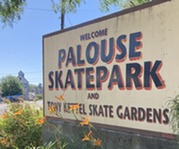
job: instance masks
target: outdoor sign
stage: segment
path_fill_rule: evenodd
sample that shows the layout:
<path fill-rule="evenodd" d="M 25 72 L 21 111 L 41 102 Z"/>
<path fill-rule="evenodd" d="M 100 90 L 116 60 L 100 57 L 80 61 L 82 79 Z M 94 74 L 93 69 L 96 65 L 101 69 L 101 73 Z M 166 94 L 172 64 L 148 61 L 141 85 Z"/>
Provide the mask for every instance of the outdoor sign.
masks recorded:
<path fill-rule="evenodd" d="M 88 117 L 90 122 L 98 124 L 102 127 L 119 128 L 124 128 L 132 130 L 137 130 L 167 134 L 172 134 L 172 130 L 169 124 L 170 116 L 170 110 L 168 106 L 168 101 L 179 93 L 178 69 L 179 63 L 179 48 L 178 44 L 179 28 L 178 30 L 179 22 L 174 18 L 179 18 L 179 13 L 178 8 L 179 4 L 179 0 L 165 1 L 158 4 L 153 3 L 146 5 L 146 8 L 138 9 L 132 9 L 131 12 L 121 12 L 98 19 L 64 30 L 43 36 L 43 51 L 44 83 L 44 96 L 45 116 L 50 117 L 57 117 L 56 115 L 49 112 L 49 107 L 56 104 L 56 110 L 58 110 L 64 119 L 75 119 L 73 114 L 66 110 L 70 105 L 79 104 L 78 113 L 83 117 Z M 64 100 L 59 101 L 57 98 L 63 96 Z"/>

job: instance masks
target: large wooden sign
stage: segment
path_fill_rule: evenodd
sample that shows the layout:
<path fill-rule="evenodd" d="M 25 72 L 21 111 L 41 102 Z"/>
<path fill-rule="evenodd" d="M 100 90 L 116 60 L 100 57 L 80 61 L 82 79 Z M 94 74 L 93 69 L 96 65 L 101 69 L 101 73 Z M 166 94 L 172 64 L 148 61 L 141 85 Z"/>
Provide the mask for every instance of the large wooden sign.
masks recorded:
<path fill-rule="evenodd" d="M 49 106 L 53 105 L 57 105 L 57 109 L 65 119 L 74 119 L 74 115 L 65 109 L 73 104 L 79 104 L 78 113 L 84 117 L 90 116 L 90 121 L 103 127 L 118 128 L 125 128 L 131 130 L 137 130 L 167 134 L 172 134 L 172 130 L 169 125 L 170 116 L 170 111 L 166 104 L 170 97 L 175 97 L 179 92 L 179 83 L 178 79 L 179 69 L 179 49 L 178 45 L 179 39 L 179 21 L 175 18 L 179 18 L 179 0 L 166 1 L 158 1 L 152 2 L 143 6 L 117 13 L 98 19 L 64 30 L 43 36 L 43 51 L 44 83 L 44 96 L 45 116 L 52 117 L 57 117 L 49 112 Z M 65 100 L 61 102 L 56 98 L 62 95 Z"/>

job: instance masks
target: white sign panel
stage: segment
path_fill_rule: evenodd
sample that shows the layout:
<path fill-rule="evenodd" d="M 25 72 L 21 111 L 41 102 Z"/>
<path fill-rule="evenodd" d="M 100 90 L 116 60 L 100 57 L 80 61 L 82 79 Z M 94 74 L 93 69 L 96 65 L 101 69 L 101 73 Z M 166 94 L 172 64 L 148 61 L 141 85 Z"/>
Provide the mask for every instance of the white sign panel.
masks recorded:
<path fill-rule="evenodd" d="M 126 128 L 170 134 L 172 134 L 172 130 L 169 125 L 169 115 L 170 111 L 167 105 L 168 98 L 177 96 L 179 85 L 178 77 L 179 69 L 179 49 L 178 45 L 179 31 L 179 21 L 174 18 L 179 18 L 179 1 L 174 0 L 146 8 L 121 15 L 120 13 L 81 25 L 63 31 L 45 35 L 43 39 L 44 77 L 44 94 L 45 116 L 56 117 L 49 112 L 49 107 L 55 104 L 61 115 L 66 119 L 74 119 L 74 115 L 65 109 L 73 104 L 79 104 L 78 113 L 83 117 L 90 117 L 91 122 L 108 126 Z M 63 97 L 65 101 L 59 101 L 56 97 Z"/>

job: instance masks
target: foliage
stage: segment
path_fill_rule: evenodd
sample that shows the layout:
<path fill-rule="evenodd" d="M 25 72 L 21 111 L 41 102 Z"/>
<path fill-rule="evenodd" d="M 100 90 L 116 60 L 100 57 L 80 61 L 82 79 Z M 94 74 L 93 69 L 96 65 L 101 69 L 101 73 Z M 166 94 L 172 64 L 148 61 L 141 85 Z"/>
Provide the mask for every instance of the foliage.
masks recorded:
<path fill-rule="evenodd" d="M 25 147 L 25 149 L 57 149 L 57 142 L 56 141 L 54 142 L 50 142 L 46 144 L 46 143 L 43 145 L 36 147 L 33 145 L 32 144 Z M 62 149 L 64 148 L 59 148 Z"/>
<path fill-rule="evenodd" d="M 53 132 L 54 138 L 57 141 L 62 145 L 64 149 L 89 149 L 103 149 L 101 137 L 99 133 L 95 127 L 90 123 L 90 116 L 84 117 L 78 112 L 80 107 L 80 104 L 76 103 L 74 103 L 65 108 L 65 111 L 70 114 L 74 116 L 75 122 L 74 120 L 64 119 L 60 111 L 58 111 L 58 105 L 54 104 L 49 106 L 48 109 L 49 113 L 53 116 L 51 117 L 55 116 L 58 117 L 61 122 L 65 122 L 59 126 L 60 128 L 55 127 L 57 126 L 51 127 Z M 65 102 L 64 95 L 64 93 L 58 96 L 55 96 L 56 100 L 57 100 L 62 103 Z M 70 129 L 71 125 L 73 129 L 70 132 Z"/>
<path fill-rule="evenodd" d="M 109 11 L 110 6 L 118 6 L 120 9 L 120 7 L 123 8 L 128 8 L 136 6 L 152 1 L 153 0 L 99 0 L 100 4 L 100 7 L 99 7 L 101 11 L 105 11 L 105 12 Z"/>
<path fill-rule="evenodd" d="M 67 122 L 65 119 L 62 124 L 61 122 L 61 126 L 51 126 L 54 124 L 49 124 L 48 128 L 53 128 L 49 131 L 53 132 L 52 137 L 51 135 L 51 140 L 56 140 L 59 148 L 60 145 L 60 149 L 103 149 L 102 143 L 100 138 L 101 138 L 99 133 L 98 133 L 97 129 L 90 124 L 90 125 L 84 127 L 80 125 L 79 124 L 78 122 L 70 121 Z M 59 119 L 62 120 L 62 118 Z"/>
<path fill-rule="evenodd" d="M 169 104 L 170 108 L 170 118 L 171 116 L 170 122 L 174 132 L 178 135 L 179 135 L 179 95 L 177 95 L 174 99 L 170 100 Z"/>
<path fill-rule="evenodd" d="M 153 0 L 123 0 L 121 4 L 122 7 L 125 8 L 133 7 L 139 5 L 152 1 Z"/>
<path fill-rule="evenodd" d="M 82 1 L 85 2 L 84 0 L 61 0 L 57 2 L 54 1 L 56 0 L 51 0 L 52 2 L 52 8 L 55 12 L 56 13 L 60 12 L 67 13 L 76 11 L 76 8 L 79 7 L 82 2 Z"/>
<path fill-rule="evenodd" d="M 21 83 L 20 83 L 16 77 L 12 76 L 7 76 L 3 78 L 2 77 L 0 85 L 1 87 L 2 96 L 8 96 L 22 94 L 23 92 L 23 87 Z"/>
<path fill-rule="evenodd" d="M 120 7 L 121 6 L 122 8 L 126 8 L 135 6 L 143 4 L 152 1 L 150 0 L 99 0 L 100 5 L 99 8 L 100 10 L 106 12 L 110 10 L 108 9 L 112 6 L 116 6 Z M 54 0 L 52 0 L 52 5 L 53 3 L 52 7 L 53 9 L 56 13 L 62 10 L 62 12 L 67 13 L 71 12 L 75 12 L 77 8 L 78 7 L 79 7 L 82 2 L 87 2 L 84 0 L 62 0 L 62 2 L 59 2 L 59 0 L 56 4 Z"/>
<path fill-rule="evenodd" d="M 35 97 L 34 101 L 42 100 L 43 99 L 42 94 L 37 94 Z"/>
<path fill-rule="evenodd" d="M 118 6 L 118 8 L 121 4 L 121 1 L 123 0 L 99 0 L 100 4 L 99 8 L 100 10 L 105 12 L 109 11 L 110 6 Z"/>
<path fill-rule="evenodd" d="M 5 25 L 13 26 L 13 22 L 17 20 L 20 20 L 22 12 L 23 12 L 25 4 L 26 4 L 26 0 L 0 0 L 0 14 L 1 22 Z"/>
<path fill-rule="evenodd" d="M 3 149 L 12 149 L 14 148 L 19 149 L 23 149 L 27 146 L 31 145 L 34 146 L 38 146 L 42 145 L 42 136 L 41 138 L 42 132 L 42 125 L 44 121 L 44 118 L 42 118 L 42 109 L 37 109 L 37 107 L 29 105 L 28 103 L 23 104 L 21 103 L 12 103 L 14 104 L 9 104 L 9 106 L 8 111 L 5 111 L 1 117 L 0 122 L 0 148 Z"/>
<path fill-rule="evenodd" d="M 0 13 L 1 21 L 4 25 L 8 25 L 12 27 L 14 22 L 21 19 L 21 15 L 23 12 L 26 5 L 26 0 L 0 0 Z M 67 13 L 71 12 L 75 12 L 78 6 L 79 7 L 83 1 L 84 4 L 87 1 L 85 0 L 51 0 L 52 2 L 52 8 L 56 13 L 59 12 Z M 124 8 L 131 7 L 145 3 L 150 1 L 152 0 L 99 0 L 100 6 L 99 5 L 100 10 L 105 11 L 109 11 L 109 8 L 112 6 L 121 6 Z"/>
<path fill-rule="evenodd" d="M 33 92 L 37 93 L 38 91 L 38 86 L 33 84 L 29 84 L 29 92 Z"/>
<path fill-rule="evenodd" d="M 13 98 L 9 99 L 5 98 L 2 99 L 4 103 L 9 104 L 12 102 L 24 102 L 24 99 L 21 97 L 17 97 L 19 98 Z"/>
<path fill-rule="evenodd" d="M 11 102 L 9 99 L 3 98 L 3 102 L 7 104 L 10 104 Z"/>

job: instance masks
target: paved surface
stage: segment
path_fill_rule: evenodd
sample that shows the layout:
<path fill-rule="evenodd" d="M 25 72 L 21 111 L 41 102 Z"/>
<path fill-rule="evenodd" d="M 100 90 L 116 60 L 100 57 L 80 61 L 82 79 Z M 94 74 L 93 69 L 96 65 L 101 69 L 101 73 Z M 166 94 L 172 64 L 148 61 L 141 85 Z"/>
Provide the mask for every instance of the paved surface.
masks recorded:
<path fill-rule="evenodd" d="M 7 110 L 8 106 L 7 108 L 7 104 L 1 102 L 0 105 L 0 117 L 2 115 L 5 110 Z M 36 105 L 42 107 L 43 105 L 43 100 L 40 100 L 36 102 L 31 101 L 27 101 L 28 103 Z"/>
<path fill-rule="evenodd" d="M 7 104 L 1 103 L 0 104 L 0 117 L 7 108 Z"/>

